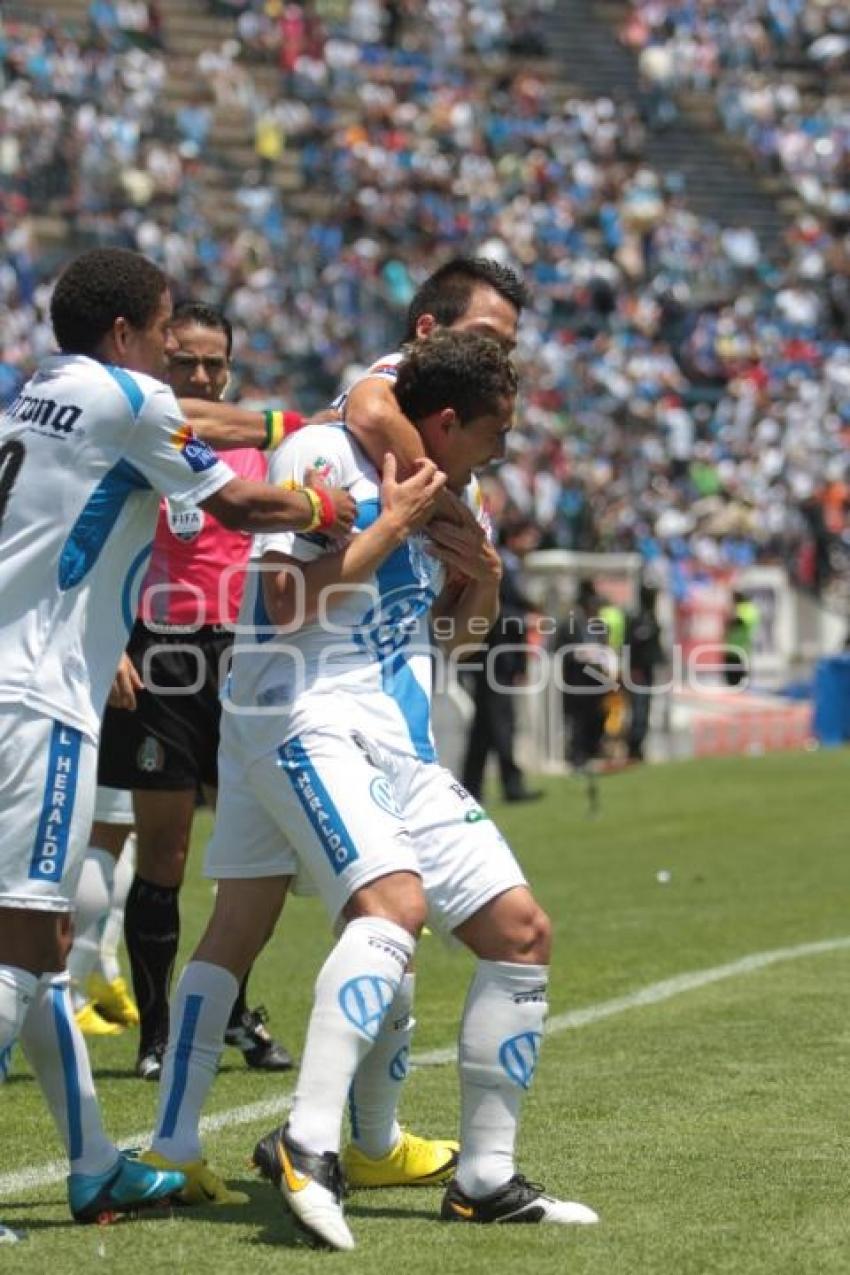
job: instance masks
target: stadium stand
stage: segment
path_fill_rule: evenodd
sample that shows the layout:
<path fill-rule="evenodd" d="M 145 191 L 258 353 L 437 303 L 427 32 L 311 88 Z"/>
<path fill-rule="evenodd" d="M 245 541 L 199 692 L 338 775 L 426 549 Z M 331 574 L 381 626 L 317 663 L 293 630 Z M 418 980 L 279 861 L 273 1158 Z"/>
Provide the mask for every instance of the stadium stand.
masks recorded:
<path fill-rule="evenodd" d="M 794 34 L 820 6 L 751 0 L 733 64 L 714 6 L 663 3 L 524 5 L 476 4 L 278 3 L 274 0 L 174 0 L 168 5 L 55 0 L 51 20 L 35 25 L 25 7 L 2 6 L 0 200 L 5 242 L 0 272 L 0 391 L 6 396 L 50 342 L 45 317 L 50 278 L 62 253 L 97 241 L 135 246 L 166 266 L 184 292 L 225 305 L 236 325 L 237 391 L 244 399 L 319 406 L 377 350 L 392 347 L 411 291 L 441 253 L 476 250 L 516 262 L 527 276 L 537 302 L 521 337 L 526 399 L 507 463 L 489 486 L 495 513 L 514 508 L 538 521 L 544 548 L 641 552 L 660 581 L 681 592 L 692 575 L 778 561 L 813 591 L 823 590 L 847 557 L 845 453 L 850 428 L 850 363 L 840 285 L 850 281 L 850 259 L 833 220 L 809 212 L 785 223 L 790 207 L 754 164 L 750 173 L 676 102 L 676 119 L 660 118 L 631 50 L 671 44 L 676 66 L 688 67 L 687 91 L 712 92 L 727 116 L 738 78 L 756 73 L 769 81 L 780 57 L 806 57 L 796 33 L 784 43 L 764 15 L 787 10 Z M 843 60 L 819 61 L 818 80 L 842 82 Z M 738 92 L 739 124 L 751 98 Z"/>

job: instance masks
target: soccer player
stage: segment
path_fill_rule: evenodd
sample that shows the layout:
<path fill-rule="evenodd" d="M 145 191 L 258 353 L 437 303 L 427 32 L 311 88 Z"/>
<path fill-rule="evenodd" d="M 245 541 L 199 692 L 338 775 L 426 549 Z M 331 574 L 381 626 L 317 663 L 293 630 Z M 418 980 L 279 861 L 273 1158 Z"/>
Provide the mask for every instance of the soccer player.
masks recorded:
<path fill-rule="evenodd" d="M 413 1032 L 414 971 L 410 965 L 397 992 L 393 1013 L 384 1022 L 374 1049 L 362 1059 L 350 1092 L 351 1138 L 343 1155 L 343 1168 L 349 1185 L 368 1187 L 429 1184 L 449 1179 L 458 1158 L 456 1141 L 422 1138 L 400 1127 L 397 1114 Z M 523 284 L 512 270 L 490 259 L 458 257 L 446 262 L 424 281 L 410 303 L 404 342 L 425 338 L 444 329 L 472 332 L 495 340 L 507 353 L 515 347 L 520 314 L 527 299 Z M 379 469 L 387 452 L 392 451 L 404 473 L 412 473 L 424 453 L 421 435 L 402 411 L 393 389 L 403 351 L 399 350 L 382 357 L 333 404 Z M 195 1175 L 212 1173 L 202 1160 L 197 1118 L 215 1070 L 207 1042 L 183 1051 L 186 1067 L 178 1075 L 189 1087 L 167 1138 L 155 1138 L 153 1151 L 158 1163 L 179 1162 L 191 1180 L 183 1199 L 199 1198 L 194 1190 Z M 469 534 L 483 541 L 483 531 L 469 509 L 452 493 L 442 487 L 435 502 L 435 513 L 465 524 Z M 174 999 L 181 1005 L 194 995 L 195 966 L 190 962 Z M 160 1096 L 160 1113 L 166 1110 L 175 1075 L 169 1070 Z M 211 922 L 211 930 L 231 922 L 225 915 Z M 318 471 L 323 471 L 324 457 L 317 455 Z M 221 996 L 231 994 L 223 983 Z M 229 1202 L 221 1192 L 217 1202 Z"/>
<path fill-rule="evenodd" d="M 70 1164 L 68 1191 L 71 1213 L 80 1223 L 100 1220 L 174 1195 L 186 1183 L 182 1174 L 158 1171 L 120 1154 L 103 1129 L 84 1041 L 71 1010 L 65 966 L 77 881 L 92 820 L 99 722 L 125 639 L 125 590 L 154 529 L 160 495 L 196 504 L 232 528 L 258 531 L 294 527 L 345 531 L 353 518 L 353 503 L 345 492 L 290 490 L 240 479 L 187 427 L 171 390 L 157 379 L 164 374 L 171 301 L 166 276 L 145 257 L 120 249 L 95 249 L 81 255 L 64 270 L 51 297 L 51 318 L 60 353 L 46 359 L 0 419 L 0 596 L 2 603 L 0 682 L 0 1051 L 18 1035 L 65 1144 Z"/>
<path fill-rule="evenodd" d="M 138 617 L 127 647 L 134 669 L 157 689 L 137 689 L 133 712 L 108 707 L 104 720 L 99 757 L 99 783 L 111 789 L 132 789 L 138 840 L 136 872 L 126 904 L 125 935 L 141 1023 L 136 1073 L 147 1080 L 158 1080 L 168 1031 L 168 999 L 171 975 L 179 944 L 179 899 L 199 789 L 214 805 L 220 716 L 219 679 L 227 660 L 240 601 L 251 539 L 222 527 L 198 508 L 165 505 L 160 509 L 151 561 L 142 585 Z M 232 331 L 226 316 L 207 305 L 188 302 L 176 306 L 170 325 L 172 344 L 168 358 L 168 382 L 178 398 L 218 402 L 225 392 L 230 374 Z M 247 1008 L 245 979 L 239 988 L 227 1028 L 227 1042 L 240 1049 L 248 1066 L 269 1071 L 287 1070 L 294 1064 L 287 1050 L 270 1036 L 264 1024 L 264 1011 Z M 267 457 L 253 447 L 227 451 L 227 464 L 243 478 L 266 478 Z M 97 890 L 102 855 L 87 857 L 82 880 L 91 877 L 102 909 L 106 892 Z M 91 1024 L 93 1011 L 86 1005 L 80 1011 Z"/>
<path fill-rule="evenodd" d="M 398 996 L 425 917 L 469 946 L 479 959 L 461 1026 L 461 1148 L 456 1179 L 447 1189 L 441 1216 L 451 1221 L 589 1223 L 598 1220 L 590 1208 L 552 1198 L 515 1173 L 513 1151 L 521 1099 L 532 1080 L 546 1009 L 550 927 L 504 840 L 453 776 L 437 764 L 431 735 L 429 611 L 452 624 L 452 647 L 478 646 L 496 615 L 500 574 L 499 558 L 487 540 L 463 526 L 433 525 L 427 541 L 421 530 L 437 493 L 438 463 L 454 493 L 473 501 L 471 471 L 502 455 L 515 404 L 516 374 L 500 346 L 474 333 L 441 332 L 414 344 L 398 369 L 395 393 L 406 418 L 415 422 L 429 455 L 410 479 L 397 483 L 391 455 L 381 477 L 346 429 L 322 425 L 287 443 L 271 462 L 275 479 L 297 482 L 321 460 L 328 478 L 348 485 L 358 504 L 357 534 L 345 545 L 294 535 L 260 537 L 261 570 L 251 574 L 241 617 L 259 627 L 235 646 L 231 689 L 222 729 L 220 806 L 204 870 L 220 882 L 213 918 L 175 997 L 170 1088 L 162 1088 L 155 1148 L 164 1157 L 188 1095 L 186 1061 L 190 1051 L 216 1065 L 216 1004 L 254 956 L 258 935 L 273 928 L 292 878 L 306 871 L 342 934 L 320 973 L 290 1122 L 256 1144 L 254 1162 L 278 1186 L 298 1222 L 316 1241 L 341 1250 L 355 1245 L 343 1214 L 339 1144 L 343 1111 L 357 1067 L 381 1041 L 383 1023 L 399 1018 Z"/>

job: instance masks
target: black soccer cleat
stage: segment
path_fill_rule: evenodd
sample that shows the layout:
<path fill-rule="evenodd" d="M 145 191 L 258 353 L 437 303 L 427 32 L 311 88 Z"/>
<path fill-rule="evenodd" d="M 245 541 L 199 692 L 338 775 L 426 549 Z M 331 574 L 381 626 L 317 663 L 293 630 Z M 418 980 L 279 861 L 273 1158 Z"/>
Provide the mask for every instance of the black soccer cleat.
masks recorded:
<path fill-rule="evenodd" d="M 294 1061 L 288 1050 L 271 1036 L 265 1025 L 268 1019 L 268 1014 L 264 1006 L 260 1006 L 253 1010 L 245 1009 L 236 1023 L 229 1023 L 225 1033 L 225 1043 L 240 1050 L 247 1065 L 251 1068 L 276 1072 L 291 1070 L 294 1066 Z"/>
<path fill-rule="evenodd" d="M 252 1157 L 254 1166 L 278 1189 L 302 1234 L 314 1246 L 343 1250 L 355 1248 L 354 1239 L 345 1220 L 342 1204 L 344 1185 L 338 1154 L 330 1152 L 320 1154 L 312 1153 L 291 1140 L 288 1135 L 288 1126 L 284 1125 L 270 1132 L 256 1144 Z"/>
<path fill-rule="evenodd" d="M 162 1062 L 166 1047 L 165 1041 L 155 1041 L 139 1049 L 135 1070 L 138 1077 L 145 1080 L 158 1083 L 162 1073 Z"/>
<path fill-rule="evenodd" d="M 465 1195 L 455 1179 L 449 1184 L 443 1198 L 440 1215 L 442 1220 L 451 1222 L 528 1224 L 541 1223 L 568 1225 L 589 1225 L 599 1222 L 598 1215 L 590 1208 L 580 1203 L 560 1200 L 546 1194 L 540 1185 L 528 1182 L 522 1175 L 516 1174 L 502 1187 L 484 1197 L 475 1198 Z"/>

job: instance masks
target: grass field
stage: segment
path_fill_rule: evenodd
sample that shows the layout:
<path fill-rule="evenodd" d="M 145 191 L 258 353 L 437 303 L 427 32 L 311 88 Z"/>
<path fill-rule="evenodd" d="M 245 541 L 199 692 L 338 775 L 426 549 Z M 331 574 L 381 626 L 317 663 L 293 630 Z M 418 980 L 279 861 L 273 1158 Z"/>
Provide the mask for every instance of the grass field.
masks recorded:
<path fill-rule="evenodd" d="M 850 855 L 847 842 L 847 752 L 710 761 L 634 770 L 601 781 L 601 812 L 589 819 L 583 786 L 576 780 L 545 780 L 547 799 L 534 806 L 493 808 L 556 925 L 556 951 L 551 988 L 551 1031 L 527 1108 L 520 1143 L 522 1169 L 533 1179 L 598 1209 L 603 1224 L 586 1230 L 448 1227 L 437 1222 L 438 1189 L 355 1194 L 347 1205 L 359 1246 L 353 1254 L 327 1255 L 294 1248 L 278 1198 L 245 1167 L 255 1138 L 278 1120 L 255 1107 L 289 1093 L 293 1082 L 253 1074 L 228 1050 L 209 1107 L 222 1118 L 206 1140 L 210 1161 L 252 1196 L 244 1209 L 192 1212 L 100 1230 L 71 1225 L 57 1169 L 46 1182 L 44 1168 L 60 1154 L 53 1129 L 18 1053 L 10 1082 L 0 1089 L 0 1218 L 31 1233 L 27 1245 L 0 1249 L 1 1275 L 93 1271 L 196 1272 L 305 1271 L 332 1263 L 357 1275 L 444 1270 L 584 1275 L 827 1275 L 847 1272 L 850 1159 Z M 255 973 L 251 998 L 270 1007 L 273 1028 L 297 1051 L 303 1032 L 314 975 L 329 945 L 322 914 L 314 901 L 295 901 Z M 421 945 L 415 1050 L 420 1054 L 452 1046 L 470 962 L 427 937 Z M 124 1139 L 150 1127 L 155 1090 L 132 1076 L 136 1040 L 128 1033 L 92 1047 L 99 1088 L 111 1132 Z M 403 1116 L 415 1130 L 449 1134 L 457 1127 L 457 1082 L 453 1066 L 425 1064 L 409 1081 Z M 199 854 L 184 896 L 184 947 L 188 953 L 209 910 L 210 886 L 198 878 Z M 724 966 L 711 981 L 679 977 Z M 652 998 L 638 992 L 670 979 Z M 811 953 L 805 945 L 843 938 Z M 744 957 L 773 952 L 761 965 Z"/>

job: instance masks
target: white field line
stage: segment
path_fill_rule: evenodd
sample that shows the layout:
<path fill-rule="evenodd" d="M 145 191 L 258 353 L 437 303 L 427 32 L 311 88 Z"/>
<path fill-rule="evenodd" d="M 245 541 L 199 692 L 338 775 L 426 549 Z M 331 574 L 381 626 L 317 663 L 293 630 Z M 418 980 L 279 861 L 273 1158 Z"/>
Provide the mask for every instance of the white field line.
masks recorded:
<path fill-rule="evenodd" d="M 752 973 L 775 964 L 850 949 L 850 937 L 843 937 L 751 954 L 729 963 L 702 970 L 684 973 L 638 989 L 623 996 L 551 1017 L 546 1024 L 547 1035 L 585 1027 L 626 1011 L 660 1003 L 682 994 L 731 978 Z M 279 1094 L 273 1098 L 224 1110 L 202 1118 L 200 1127 L 202 1134 L 266 1119 L 276 1121 L 291 1104 L 291 1094 Z M 67 1172 L 67 1162 L 56 1160 L 0 1175 L 0 1200 L 14 1198 L 21 1192 L 62 1180 Z M 414 1053 L 412 1060 L 413 1066 L 437 1066 L 455 1062 L 458 1048 L 454 1047 Z M 122 1147 L 144 1145 L 151 1135 L 149 1129 L 121 1138 Z"/>

